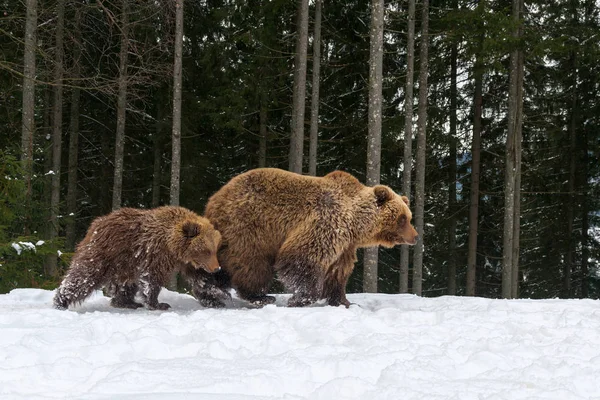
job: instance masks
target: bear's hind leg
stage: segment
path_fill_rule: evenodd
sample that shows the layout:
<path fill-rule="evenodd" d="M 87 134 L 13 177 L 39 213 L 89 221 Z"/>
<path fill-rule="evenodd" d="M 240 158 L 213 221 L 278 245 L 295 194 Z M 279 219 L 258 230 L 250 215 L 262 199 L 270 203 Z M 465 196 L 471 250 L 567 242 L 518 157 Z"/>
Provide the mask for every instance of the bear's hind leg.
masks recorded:
<path fill-rule="evenodd" d="M 82 302 L 91 295 L 93 291 L 101 287 L 104 283 L 104 274 L 105 268 L 86 262 L 74 259 L 70 269 L 58 288 L 53 301 L 55 309 L 66 310 L 71 304 L 77 304 Z"/>
<path fill-rule="evenodd" d="M 130 283 L 128 282 L 124 284 L 115 284 L 113 296 L 110 303 L 112 307 L 119 308 L 136 309 L 144 306 L 139 303 L 135 302 L 135 296 L 138 290 L 138 283 Z"/>

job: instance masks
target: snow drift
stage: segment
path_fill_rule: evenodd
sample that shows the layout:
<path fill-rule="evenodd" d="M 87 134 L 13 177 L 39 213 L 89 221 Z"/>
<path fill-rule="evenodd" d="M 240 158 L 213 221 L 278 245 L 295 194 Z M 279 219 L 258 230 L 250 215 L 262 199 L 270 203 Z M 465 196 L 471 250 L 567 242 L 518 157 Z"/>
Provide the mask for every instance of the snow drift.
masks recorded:
<path fill-rule="evenodd" d="M 453 297 L 421 298 L 409 295 L 350 295 L 351 308 L 315 307 L 296 309 L 284 307 L 287 295 L 278 296 L 277 304 L 259 309 L 249 309 L 235 299 L 226 310 L 202 309 L 192 297 L 163 290 L 161 300 L 171 304 L 173 309 L 166 312 L 112 309 L 100 292 L 71 312 L 51 309 L 53 292 L 34 289 L 22 289 L 0 296 L 0 399 L 65 398 L 92 399 L 178 399 L 182 398 L 215 399 L 461 399 L 584 399 L 600 397 L 600 302 L 589 300 L 497 300 Z"/>

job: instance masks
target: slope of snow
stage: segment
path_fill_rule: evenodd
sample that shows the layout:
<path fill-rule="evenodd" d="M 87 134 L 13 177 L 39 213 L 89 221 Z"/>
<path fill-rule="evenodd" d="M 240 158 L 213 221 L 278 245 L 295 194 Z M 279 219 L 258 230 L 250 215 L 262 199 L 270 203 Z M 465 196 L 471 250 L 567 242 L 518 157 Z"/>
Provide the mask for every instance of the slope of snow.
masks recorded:
<path fill-rule="evenodd" d="M 454 297 L 420 298 L 409 295 L 350 295 L 349 300 L 357 304 L 348 309 L 319 306 L 301 309 L 285 308 L 286 295 L 278 296 L 277 304 L 260 309 L 249 309 L 237 300 L 224 310 L 203 309 L 189 296 L 163 291 L 161 301 L 169 302 L 174 309 L 164 312 L 118 310 L 110 307 L 107 299 L 99 293 L 72 311 L 59 311 L 51 308 L 53 292 L 33 289 L 22 289 L 0 296 L 0 399 L 181 399 L 357 399 L 461 399 L 587 399 L 600 397 L 600 302 L 589 300 L 514 300 L 510 301 Z"/>

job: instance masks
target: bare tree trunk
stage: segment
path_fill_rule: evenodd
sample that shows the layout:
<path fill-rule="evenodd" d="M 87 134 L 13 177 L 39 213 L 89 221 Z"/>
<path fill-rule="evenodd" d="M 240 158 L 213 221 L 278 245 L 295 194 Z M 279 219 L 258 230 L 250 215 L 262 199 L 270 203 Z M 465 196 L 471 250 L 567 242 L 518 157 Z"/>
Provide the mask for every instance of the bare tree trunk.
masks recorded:
<path fill-rule="evenodd" d="M 31 183 L 33 171 L 33 138 L 35 131 L 35 86 L 36 64 L 36 52 L 37 0 L 26 0 L 26 16 L 24 46 L 24 68 L 23 87 L 22 110 L 22 124 L 21 159 L 23 163 L 26 185 L 26 201 L 28 208 L 31 204 L 32 192 L 32 187 Z M 28 222 L 24 228 L 25 233 L 29 234 L 29 227 Z"/>
<path fill-rule="evenodd" d="M 266 167 L 267 140 L 267 111 L 266 96 L 261 92 L 260 108 L 259 113 L 259 150 L 258 165 L 260 169 Z"/>
<path fill-rule="evenodd" d="M 582 251 L 581 255 L 582 259 L 581 264 L 581 297 L 585 298 L 589 297 L 589 274 L 588 261 L 590 256 L 588 232 L 589 228 L 588 211 L 588 195 L 589 191 L 588 180 L 588 142 L 586 129 L 584 127 L 583 135 L 581 135 L 583 155 L 582 160 L 582 193 L 581 197 L 582 229 Z"/>
<path fill-rule="evenodd" d="M 478 245 L 478 224 L 479 204 L 480 162 L 481 140 L 482 110 L 483 68 L 481 60 L 481 56 L 477 54 L 474 66 L 474 82 L 475 80 L 473 132 L 471 147 L 472 162 L 471 167 L 470 202 L 469 215 L 469 231 L 466 281 L 466 296 L 476 296 L 477 247 Z M 479 51 L 483 42 L 483 36 L 480 36 Z M 478 7 L 484 7 L 484 1 L 480 0 Z"/>
<path fill-rule="evenodd" d="M 180 182 L 181 137 L 181 114 L 182 92 L 182 56 L 183 34 L 183 12 L 184 0 L 176 0 L 176 21 L 175 44 L 173 107 L 172 148 L 171 178 L 170 197 L 170 204 L 174 206 L 179 206 Z M 173 274 L 168 288 L 172 290 L 177 290 L 177 273 Z"/>
<path fill-rule="evenodd" d="M 160 200 L 161 172 L 163 149 L 163 108 L 160 102 L 157 105 L 156 117 L 155 136 L 153 142 L 153 169 L 152 192 L 152 202 L 151 204 L 153 208 L 160 206 Z M 162 94 L 162 91 L 158 92 Z"/>
<path fill-rule="evenodd" d="M 117 122 L 115 146 L 114 178 L 113 185 L 113 192 L 112 209 L 115 210 L 121 208 L 124 148 L 125 131 L 126 115 L 127 89 L 128 74 L 127 69 L 128 41 L 128 0 L 122 0 L 121 21 L 121 35 L 118 87 L 117 110 Z"/>
<path fill-rule="evenodd" d="M 76 238 L 75 224 L 77 211 L 77 190 L 78 168 L 78 145 L 79 139 L 80 89 L 76 85 L 71 91 L 70 119 L 69 134 L 68 177 L 67 199 L 66 200 L 67 209 L 66 230 L 66 248 L 70 251 L 74 251 Z M 72 77 L 75 83 L 80 76 L 80 67 L 81 51 L 80 42 L 74 43 Z M 78 42 L 80 38 L 81 10 L 76 10 L 74 36 Z"/>
<path fill-rule="evenodd" d="M 411 192 L 412 154 L 413 126 L 413 92 L 414 70 L 414 47 L 415 15 L 415 0 L 408 0 L 408 25 L 407 48 L 407 70 L 405 104 L 404 103 L 405 113 L 404 155 L 403 166 L 403 193 L 410 199 Z M 401 245 L 400 273 L 400 293 L 408 293 L 409 259 L 409 245 Z"/>
<path fill-rule="evenodd" d="M 511 298 L 518 298 L 519 278 L 520 230 L 521 202 L 522 141 L 523 117 L 524 82 L 524 54 L 522 50 L 519 50 L 518 57 L 519 62 L 518 67 L 518 80 L 517 85 L 518 89 L 517 96 L 517 119 L 515 149 L 515 182 L 514 205 L 513 244 L 511 262 L 512 260 L 511 293 Z M 523 1 L 521 1 L 521 15 L 523 12 Z"/>
<path fill-rule="evenodd" d="M 515 229 L 514 224 L 519 222 L 515 218 L 515 200 L 517 171 L 519 167 L 516 153 L 520 152 L 520 147 L 517 143 L 519 139 L 519 126 L 520 122 L 519 109 L 519 94 L 522 94 L 519 84 L 519 70 L 522 66 L 520 60 L 519 51 L 517 47 L 511 54 L 510 67 L 508 113 L 508 127 L 506 147 L 505 186 L 505 205 L 503 251 L 502 266 L 502 298 L 511 298 L 513 293 L 512 285 L 513 279 L 513 267 L 514 263 L 513 258 L 514 251 Z M 513 0 L 513 18 L 516 23 L 520 23 L 521 4 L 522 0 Z M 516 28 L 513 34 L 516 38 L 520 38 L 520 28 Z"/>
<path fill-rule="evenodd" d="M 56 13 L 55 50 L 54 93 L 53 99 L 52 160 L 53 169 L 51 189 L 49 240 L 52 240 L 58 236 L 59 228 L 58 220 L 60 201 L 60 189 L 62 134 L 63 106 L 63 79 L 64 73 L 63 62 L 64 56 L 63 52 L 65 0 L 58 0 L 57 4 Z M 46 271 L 49 275 L 54 277 L 58 275 L 57 266 L 57 255 L 49 255 L 46 263 L 47 269 Z"/>
<path fill-rule="evenodd" d="M 573 51 L 571 59 L 573 75 L 571 101 L 571 109 L 569 133 L 570 139 L 570 162 L 569 169 L 568 192 L 569 194 L 567 208 L 567 250 L 565 258 L 563 277 L 563 297 L 566 298 L 572 297 L 571 277 L 573 268 L 573 262 L 574 242 L 573 233 L 575 209 L 576 205 L 575 186 L 577 167 L 577 115 L 577 64 L 576 53 Z"/>
<path fill-rule="evenodd" d="M 289 159 L 289 170 L 298 173 L 302 173 L 304 137 L 304 123 L 305 107 L 306 85 L 308 26 L 308 0 L 298 0 L 297 33 L 297 41 L 296 46 L 293 95 L 291 135 Z"/>
<path fill-rule="evenodd" d="M 427 101 L 428 90 L 427 86 L 428 76 L 428 58 L 429 36 L 428 30 L 429 18 L 429 0 L 423 0 L 421 44 L 420 55 L 419 88 L 419 96 L 417 138 L 416 167 L 415 196 L 415 226 L 419 236 L 414 252 L 413 281 L 413 294 L 422 295 L 422 275 L 424 244 L 424 202 L 425 180 L 426 152 Z"/>
<path fill-rule="evenodd" d="M 448 295 L 456 295 L 456 228 L 457 224 L 456 215 L 456 200 L 457 154 L 457 62 L 458 52 L 457 45 L 454 43 L 451 49 L 450 104 L 450 134 L 449 169 L 448 186 L 449 184 L 449 201 L 448 199 L 449 219 L 448 238 L 449 244 L 448 267 Z M 454 8 L 457 9 L 457 4 L 454 4 Z"/>
<path fill-rule="evenodd" d="M 316 176 L 317 166 L 318 129 L 319 103 L 320 76 L 321 30 L 322 0 L 315 0 L 315 16 L 314 27 L 313 50 L 312 92 L 311 99 L 310 139 L 309 148 L 309 175 Z"/>
<path fill-rule="evenodd" d="M 371 9 L 370 48 L 369 73 L 368 141 L 366 182 L 368 186 L 378 185 L 380 181 L 381 153 L 382 106 L 382 93 L 383 43 L 384 17 L 384 0 L 372 0 Z M 378 276 L 378 247 L 364 249 L 364 260 L 363 291 L 367 293 L 376 293 Z"/>

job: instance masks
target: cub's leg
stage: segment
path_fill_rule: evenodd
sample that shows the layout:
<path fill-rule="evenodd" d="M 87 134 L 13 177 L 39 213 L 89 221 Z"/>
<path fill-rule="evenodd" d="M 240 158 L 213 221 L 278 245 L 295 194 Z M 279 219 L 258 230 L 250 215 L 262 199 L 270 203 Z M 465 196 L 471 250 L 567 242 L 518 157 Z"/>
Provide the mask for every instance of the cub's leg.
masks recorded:
<path fill-rule="evenodd" d="M 211 274 L 201 269 L 197 269 L 191 266 L 188 266 L 181 271 L 191 288 L 193 295 L 203 307 L 212 308 L 221 308 L 225 307 L 224 301 L 230 299 L 232 295 L 228 292 L 229 286 L 229 278 L 226 273 L 222 270 L 214 274 Z"/>
<path fill-rule="evenodd" d="M 92 261 L 85 258 L 76 256 L 73 260 L 70 268 L 56 292 L 53 302 L 56 309 L 65 310 L 70 305 L 80 303 L 90 296 L 94 290 L 101 288 L 105 282 L 105 277 L 106 267 L 98 263 L 92 263 Z"/>
<path fill-rule="evenodd" d="M 144 303 L 147 309 L 152 310 L 167 310 L 172 307 L 166 303 L 158 303 L 158 296 L 162 288 L 162 283 L 154 276 L 148 272 L 144 272 L 140 277 L 139 284 L 140 293 L 144 299 Z"/>
<path fill-rule="evenodd" d="M 143 305 L 134 301 L 135 296 L 138 291 L 139 287 L 137 283 L 132 283 L 128 282 L 124 284 L 115 284 L 112 290 L 112 298 L 110 304 L 114 307 L 119 308 L 136 309 L 143 306 Z"/>

